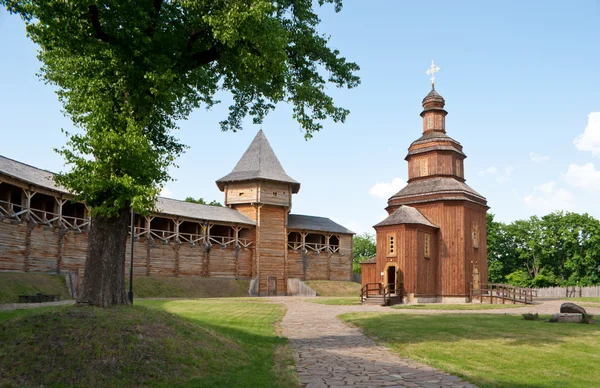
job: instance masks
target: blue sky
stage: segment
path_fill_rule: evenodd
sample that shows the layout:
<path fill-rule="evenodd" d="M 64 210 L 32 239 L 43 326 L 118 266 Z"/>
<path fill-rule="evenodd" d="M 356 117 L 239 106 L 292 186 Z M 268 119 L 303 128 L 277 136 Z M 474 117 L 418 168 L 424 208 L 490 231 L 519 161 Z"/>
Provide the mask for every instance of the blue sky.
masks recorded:
<path fill-rule="evenodd" d="M 330 90 L 338 103 L 352 111 L 345 125 L 326 122 L 322 131 L 306 142 L 288 107 L 282 104 L 258 127 L 249 122 L 241 133 L 221 133 L 217 123 L 227 115 L 227 96 L 221 96 L 223 103 L 209 111 L 201 109 L 193 113 L 177 134 L 190 148 L 178 161 L 179 168 L 170 171 L 175 180 L 167 185 L 165 193 L 178 200 L 190 196 L 224 200 L 214 181 L 230 172 L 260 128 L 264 130 L 287 173 L 303 185 L 294 199 L 292 213 L 327 216 L 357 232 L 373 232 L 372 225 L 384 219 L 387 198 L 401 188 L 407 177 L 406 155 L 409 144 L 421 135 L 421 99 L 430 91 L 430 82 L 425 72 L 433 58 L 441 70 L 436 79 L 436 89 L 446 100 L 448 134 L 464 145 L 466 183 L 485 196 L 498 220 L 509 221 L 561 209 L 589 213 L 600 219 L 600 13 L 598 1 L 550 1 L 458 2 L 346 1 L 342 12 L 336 15 L 329 6 L 321 9 L 323 32 L 331 35 L 331 45 L 361 66 L 362 86 L 351 90 Z M 26 38 L 22 21 L 2 10 L 0 14 L 0 155 L 54 171 L 64 170 L 61 157 L 52 151 L 66 142 L 59 129 L 71 129 L 70 120 L 65 118 L 52 88 L 43 84 L 35 75 L 39 67 L 35 46 Z"/>

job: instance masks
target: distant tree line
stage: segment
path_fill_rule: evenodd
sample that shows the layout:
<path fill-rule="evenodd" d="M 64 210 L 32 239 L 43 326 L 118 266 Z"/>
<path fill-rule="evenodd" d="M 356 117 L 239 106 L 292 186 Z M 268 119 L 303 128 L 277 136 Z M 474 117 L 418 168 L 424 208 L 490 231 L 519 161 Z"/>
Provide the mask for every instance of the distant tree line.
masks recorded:
<path fill-rule="evenodd" d="M 518 220 L 508 224 L 496 221 L 493 214 L 487 214 L 487 243 L 489 283 L 504 283 L 524 287 L 570 286 L 574 285 L 587 286 L 600 284 L 600 221 L 589 215 L 567 212 L 555 212 L 542 217 L 533 216 L 525 220 Z M 375 256 L 376 252 L 375 235 L 366 233 L 354 236 L 353 247 L 353 273 L 360 273 L 360 263 Z"/>
<path fill-rule="evenodd" d="M 221 203 L 215 200 L 211 201 L 212 202 L 207 202 L 202 198 L 200 198 L 196 199 L 192 197 L 188 197 L 184 200 L 187 202 L 188 202 L 205 205 L 214 206 L 223 206 Z"/>
<path fill-rule="evenodd" d="M 506 283 L 517 286 L 528 287 L 566 286 L 577 285 L 586 286 L 600 284 L 600 222 L 590 215 L 567 212 L 555 212 L 542 217 L 533 216 L 525 220 L 518 220 L 508 224 L 494 221 L 494 214 L 487 214 L 487 230 L 489 283 Z"/>

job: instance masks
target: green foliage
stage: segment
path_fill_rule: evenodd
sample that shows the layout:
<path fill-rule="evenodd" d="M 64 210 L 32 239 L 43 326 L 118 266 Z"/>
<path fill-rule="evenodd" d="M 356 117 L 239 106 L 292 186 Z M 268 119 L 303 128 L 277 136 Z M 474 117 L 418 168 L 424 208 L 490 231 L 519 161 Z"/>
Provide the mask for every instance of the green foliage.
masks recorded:
<path fill-rule="evenodd" d="M 185 120 L 192 111 L 202 105 L 209 108 L 217 102 L 213 97 L 218 90 L 231 92 L 233 99 L 228 118 L 220 123 L 223 130 L 241 130 L 244 117 L 251 116 L 257 124 L 280 102 L 292 103 L 294 116 L 304 130 L 306 139 L 322 128 L 322 120 L 344 122 L 349 112 L 335 104 L 326 91 L 326 85 L 353 88 L 361 82 L 355 74 L 360 68 L 329 47 L 328 37 L 318 32 L 320 20 L 310 0 L 191 0 L 169 1 L 157 0 L 127 1 L 0 0 L 0 4 L 23 18 L 29 38 L 39 46 L 38 57 L 43 64 L 39 75 L 43 81 L 55 87 L 66 114 L 79 130 L 68 135 L 67 145 L 59 150 L 72 170 L 57 176 L 57 181 L 75 193 L 91 207 L 93 213 L 112 218 L 132 205 L 138 213 L 145 213 L 152 209 L 161 187 L 170 179 L 167 169 L 186 148 L 173 135 L 178 120 Z M 332 3 L 338 13 L 342 7 L 342 0 L 319 0 L 318 4 Z"/>
<path fill-rule="evenodd" d="M 525 220 L 519 220 L 509 224 L 500 223 L 493 220 L 493 215 L 487 215 L 489 281 L 497 283 L 508 283 L 516 286 L 531 287 L 538 287 L 579 285 L 583 286 L 600 284 L 600 222 L 589 215 L 566 212 L 555 212 L 540 218 L 535 216 Z"/>
<path fill-rule="evenodd" d="M 222 207 L 223 205 L 219 202 L 215 200 L 211 200 L 213 201 L 207 203 L 203 198 L 200 198 L 196 199 L 192 197 L 188 197 L 184 200 L 187 202 L 188 202 L 205 205 L 214 206 L 218 206 Z"/>
<path fill-rule="evenodd" d="M 526 313 L 522 314 L 524 320 L 532 321 L 536 321 L 539 320 L 539 314 L 537 313 Z"/>
<path fill-rule="evenodd" d="M 359 235 L 355 235 L 353 239 L 353 272 L 359 274 L 361 273 L 360 263 L 364 261 L 374 257 L 376 254 L 376 250 L 375 235 L 364 233 Z"/>

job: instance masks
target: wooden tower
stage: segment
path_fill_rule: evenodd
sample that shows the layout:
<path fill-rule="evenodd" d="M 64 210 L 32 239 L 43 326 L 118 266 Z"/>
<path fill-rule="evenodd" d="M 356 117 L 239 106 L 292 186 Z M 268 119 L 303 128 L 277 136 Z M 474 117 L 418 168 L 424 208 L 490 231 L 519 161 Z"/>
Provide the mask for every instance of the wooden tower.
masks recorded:
<path fill-rule="evenodd" d="M 362 282 L 391 283 L 390 279 L 403 284 L 404 292 L 414 294 L 417 301 L 427 302 L 444 301 L 465 301 L 468 296 L 472 283 L 487 283 L 486 216 L 486 199 L 465 183 L 464 164 L 465 155 L 460 144 L 446 134 L 446 120 L 445 99 L 436 92 L 432 83 L 432 91 L 423 99 L 421 116 L 423 121 L 422 136 L 411 144 L 405 159 L 408 163 L 408 184 L 388 200 L 387 210 L 389 217 L 375 226 L 377 234 L 377 261 L 365 265 L 366 272 L 374 274 Z"/>
<path fill-rule="evenodd" d="M 262 130 L 260 130 L 231 173 L 216 181 L 219 189 L 225 193 L 225 205 L 239 211 L 256 222 L 255 251 L 253 267 L 253 277 L 259 278 L 259 295 L 284 295 L 287 291 L 287 233 L 288 215 L 292 205 L 292 194 L 298 193 L 301 184 L 288 176 L 279 161 Z"/>

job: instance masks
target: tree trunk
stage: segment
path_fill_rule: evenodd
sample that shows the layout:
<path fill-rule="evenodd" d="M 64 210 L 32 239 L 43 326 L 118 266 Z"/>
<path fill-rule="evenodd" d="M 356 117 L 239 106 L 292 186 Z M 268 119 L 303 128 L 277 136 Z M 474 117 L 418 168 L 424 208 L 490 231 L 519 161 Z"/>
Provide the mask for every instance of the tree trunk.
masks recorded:
<path fill-rule="evenodd" d="M 122 209 L 117 217 L 111 218 L 96 216 L 92 218 L 88 244 L 88 256 L 85 263 L 85 270 L 81 293 L 78 299 L 78 303 L 102 307 L 107 307 L 115 305 L 124 305 L 129 304 L 126 294 L 125 285 L 125 267 L 126 245 L 128 234 L 128 222 L 130 214 L 129 209 Z"/>

